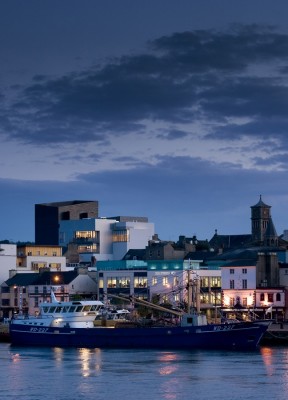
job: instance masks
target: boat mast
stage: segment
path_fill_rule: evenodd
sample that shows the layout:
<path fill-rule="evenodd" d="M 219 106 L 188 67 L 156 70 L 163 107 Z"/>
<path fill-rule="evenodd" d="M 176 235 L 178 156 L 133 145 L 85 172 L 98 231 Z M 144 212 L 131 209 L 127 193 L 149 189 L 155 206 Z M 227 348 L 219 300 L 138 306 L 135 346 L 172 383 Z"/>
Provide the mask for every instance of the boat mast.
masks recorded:
<path fill-rule="evenodd" d="M 191 271 L 189 268 L 188 273 L 188 298 L 187 313 L 190 314 L 192 313 L 193 307 L 192 301 L 193 299 L 193 282 L 191 276 Z"/>
<path fill-rule="evenodd" d="M 200 312 L 200 281 L 198 276 L 195 277 L 197 278 L 192 279 L 192 270 L 188 269 L 188 304 L 187 311 L 190 315 L 195 309 L 198 315 Z"/>

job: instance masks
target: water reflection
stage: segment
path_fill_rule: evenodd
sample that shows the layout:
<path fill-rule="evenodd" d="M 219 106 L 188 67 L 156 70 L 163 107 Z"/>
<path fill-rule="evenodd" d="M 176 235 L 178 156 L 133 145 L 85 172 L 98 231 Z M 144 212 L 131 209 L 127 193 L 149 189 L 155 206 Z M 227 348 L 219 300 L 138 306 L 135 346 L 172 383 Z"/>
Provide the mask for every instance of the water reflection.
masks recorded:
<path fill-rule="evenodd" d="M 159 374 L 162 375 L 169 375 L 177 371 L 177 365 L 176 363 L 172 363 L 175 362 L 179 356 L 175 353 L 163 353 L 165 354 L 161 354 L 159 358 L 160 363 L 167 363 L 164 365 L 159 367 Z"/>
<path fill-rule="evenodd" d="M 56 363 L 56 364 L 59 368 L 62 364 L 63 360 L 64 349 L 62 348 L 61 348 L 58 347 L 53 349 L 54 351 L 54 356 Z"/>
<path fill-rule="evenodd" d="M 179 365 L 178 361 L 180 361 L 180 353 L 161 353 L 159 356 L 159 375 L 164 378 L 169 378 L 159 382 L 161 382 L 160 386 L 163 399 L 170 400 L 174 400 L 178 398 L 179 394 L 180 387 L 180 382 L 177 373 L 179 370 Z"/>
<path fill-rule="evenodd" d="M 57 400 L 77 399 L 94 400 L 120 399 L 131 400 L 147 400 L 147 398 L 162 400 L 185 400 L 190 397 L 199 400 L 215 399 L 220 400 L 226 397 L 230 400 L 248 399 L 275 400 L 286 400 L 288 388 L 288 347 L 279 348 L 263 347 L 257 352 L 186 351 L 172 351 L 97 349 L 78 349 L 11 347 L 2 344 L 0 348 L 0 384 L 2 397 L 8 400 L 19 398 L 23 400 L 38 399 L 51 400 L 51 382 L 53 382 L 53 393 L 57 393 Z"/>
<path fill-rule="evenodd" d="M 275 369 L 275 365 L 273 361 L 273 348 L 267 347 L 262 347 L 261 349 L 261 353 L 264 364 L 268 375 L 272 375 Z"/>
<path fill-rule="evenodd" d="M 100 349 L 96 349 L 90 350 L 92 349 L 81 348 L 83 349 L 79 349 L 79 356 L 81 364 L 81 369 L 82 375 L 83 377 L 87 377 L 93 374 L 97 373 L 102 370 L 101 369 L 102 362 L 101 351 Z"/>

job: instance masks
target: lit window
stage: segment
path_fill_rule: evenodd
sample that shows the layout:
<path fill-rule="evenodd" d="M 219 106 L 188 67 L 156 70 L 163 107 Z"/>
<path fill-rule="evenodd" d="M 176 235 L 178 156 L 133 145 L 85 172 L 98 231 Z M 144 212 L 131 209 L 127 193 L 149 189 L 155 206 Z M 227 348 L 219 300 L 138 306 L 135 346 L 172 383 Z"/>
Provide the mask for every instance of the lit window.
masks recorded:
<path fill-rule="evenodd" d="M 137 288 L 146 288 L 147 286 L 147 277 L 135 277 L 134 280 L 134 287 Z"/>
<path fill-rule="evenodd" d="M 128 229 L 124 229 L 126 230 L 113 231 L 113 242 L 129 242 L 130 240 L 130 233 Z"/>
<path fill-rule="evenodd" d="M 168 278 L 169 277 L 165 276 L 162 278 L 162 282 L 163 286 L 167 286 L 168 284 Z"/>

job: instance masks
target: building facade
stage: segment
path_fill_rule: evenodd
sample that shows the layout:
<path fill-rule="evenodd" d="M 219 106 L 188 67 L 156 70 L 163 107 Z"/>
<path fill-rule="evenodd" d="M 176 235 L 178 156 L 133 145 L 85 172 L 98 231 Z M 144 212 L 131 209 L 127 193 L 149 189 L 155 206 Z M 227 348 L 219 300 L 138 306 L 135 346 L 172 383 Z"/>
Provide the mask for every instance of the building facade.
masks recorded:
<path fill-rule="evenodd" d="M 43 268 L 48 269 L 52 271 L 63 271 L 67 270 L 66 263 L 66 258 L 62 254 L 62 246 L 36 245 L 30 245 L 23 245 L 17 246 L 17 261 L 16 270 L 20 272 L 36 272 Z"/>
<path fill-rule="evenodd" d="M 9 278 L 9 272 L 10 270 L 14 270 L 16 269 L 17 261 L 17 248 L 16 244 L 0 244 L 0 284 Z"/>
<path fill-rule="evenodd" d="M 2 283 L 0 294 L 0 316 L 6 318 L 10 318 L 15 314 L 37 314 L 39 311 L 39 305 L 44 302 L 51 302 L 51 289 L 52 289 L 58 301 L 67 301 L 76 296 L 76 298 L 97 298 L 97 286 L 95 276 L 89 274 L 87 269 L 79 269 L 76 271 L 53 272 L 45 270 L 32 273 L 18 273 L 14 272 L 9 279 Z"/>
<path fill-rule="evenodd" d="M 89 218 L 81 220 L 67 221 L 61 221 L 59 225 L 60 238 L 59 243 L 62 246 L 67 246 L 69 250 L 73 244 L 74 252 L 69 255 L 70 258 L 74 257 L 73 262 L 75 262 L 75 251 L 78 255 L 81 264 L 89 264 L 93 260 L 101 261 L 108 260 L 121 260 L 130 249 L 146 248 L 145 247 L 154 234 L 154 223 L 138 221 L 134 216 L 132 221 L 119 221 L 115 219 L 105 218 Z"/>
<path fill-rule="evenodd" d="M 98 201 L 73 200 L 71 201 L 37 204 L 35 206 L 35 243 L 42 245 L 59 245 L 59 225 L 60 221 L 75 220 L 80 220 L 86 218 L 98 218 Z"/>

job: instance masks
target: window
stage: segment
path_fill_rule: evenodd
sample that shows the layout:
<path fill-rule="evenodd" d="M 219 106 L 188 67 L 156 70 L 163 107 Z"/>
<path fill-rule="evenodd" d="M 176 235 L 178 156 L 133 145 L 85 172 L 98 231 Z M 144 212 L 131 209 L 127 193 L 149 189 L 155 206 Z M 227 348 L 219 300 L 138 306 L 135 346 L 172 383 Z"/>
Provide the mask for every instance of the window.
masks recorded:
<path fill-rule="evenodd" d="M 247 307 L 247 298 L 243 298 L 242 301 L 242 305 L 245 307 Z"/>
<path fill-rule="evenodd" d="M 134 287 L 137 288 L 146 288 L 147 286 L 147 277 L 143 277 L 138 276 L 134 277 Z"/>
<path fill-rule="evenodd" d="M 173 278 L 173 286 L 178 286 L 179 284 L 179 280 L 177 276 L 176 276 L 174 277 Z"/>
<path fill-rule="evenodd" d="M 130 286 L 130 277 L 124 276 L 120 276 L 122 277 L 107 277 L 107 287 L 110 288 L 129 288 Z"/>
<path fill-rule="evenodd" d="M 243 279 L 242 282 L 242 289 L 247 289 L 247 279 Z"/>
<path fill-rule="evenodd" d="M 247 268 L 243 268 L 242 270 L 242 274 L 247 274 Z"/>
<path fill-rule="evenodd" d="M 61 213 L 60 218 L 62 220 L 70 220 L 70 213 L 69 211 L 65 211 Z"/>
<path fill-rule="evenodd" d="M 274 297 L 273 294 L 274 293 L 268 293 L 268 302 L 272 302 L 272 304 L 274 300 L 273 297 Z"/>
<path fill-rule="evenodd" d="M 208 288 L 209 286 L 209 281 L 208 277 L 204 277 L 200 278 L 200 285 L 202 288 L 206 288 L 204 287 Z"/>
<path fill-rule="evenodd" d="M 157 284 L 157 277 L 152 277 L 152 284 L 153 286 Z"/>
<path fill-rule="evenodd" d="M 264 301 L 265 300 L 265 296 L 264 293 L 261 293 L 260 296 L 260 301 Z"/>
<path fill-rule="evenodd" d="M 220 277 L 211 277 L 211 286 L 214 287 L 219 287 L 221 286 Z"/>
<path fill-rule="evenodd" d="M 78 251 L 79 253 L 84 252 L 90 252 L 88 253 L 94 252 L 94 253 L 98 252 L 97 244 L 95 243 L 91 244 L 79 245 L 78 247 Z"/>
<path fill-rule="evenodd" d="M 169 301 L 169 299 L 167 295 L 163 295 L 162 299 L 163 303 L 168 303 Z"/>
<path fill-rule="evenodd" d="M 83 241 L 88 240 L 95 239 L 97 235 L 96 236 L 96 231 L 75 231 L 74 236 L 75 239 L 82 239 Z"/>
<path fill-rule="evenodd" d="M 180 301 L 180 297 L 179 292 L 178 294 L 174 294 L 173 299 L 175 302 L 179 302 Z"/>
<path fill-rule="evenodd" d="M 277 302 L 281 301 L 281 295 L 282 294 L 278 293 L 276 295 L 276 301 L 279 301 Z"/>
<path fill-rule="evenodd" d="M 169 277 L 165 276 L 162 278 L 162 282 L 163 286 L 167 286 L 168 284 L 168 278 Z"/>
<path fill-rule="evenodd" d="M 230 307 L 234 307 L 235 303 L 235 299 L 232 297 L 229 299 L 229 303 Z"/>
<path fill-rule="evenodd" d="M 234 280 L 230 280 L 230 289 L 234 289 Z"/>
<path fill-rule="evenodd" d="M 234 269 L 230 269 L 230 274 L 234 274 Z"/>
<path fill-rule="evenodd" d="M 79 219 L 81 219 L 88 218 L 88 213 L 86 212 L 81 212 L 79 215 Z"/>
<path fill-rule="evenodd" d="M 50 263 L 49 266 L 50 270 L 51 269 L 61 270 L 61 264 L 59 263 Z"/>
<path fill-rule="evenodd" d="M 128 229 L 123 229 L 125 230 L 113 231 L 113 242 L 129 242 L 130 240 L 130 233 Z"/>

